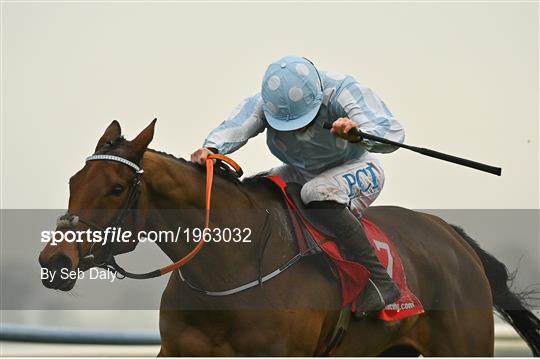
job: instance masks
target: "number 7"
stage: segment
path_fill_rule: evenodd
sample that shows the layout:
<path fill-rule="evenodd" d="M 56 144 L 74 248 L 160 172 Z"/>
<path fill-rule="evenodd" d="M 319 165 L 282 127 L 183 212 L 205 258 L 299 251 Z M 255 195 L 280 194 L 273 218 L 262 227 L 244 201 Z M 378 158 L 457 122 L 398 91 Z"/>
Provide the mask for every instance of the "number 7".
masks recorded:
<path fill-rule="evenodd" d="M 386 269 L 388 273 L 391 278 L 393 277 L 393 260 L 390 249 L 388 243 L 382 242 L 374 239 L 374 243 L 378 251 L 382 250 L 386 251 L 388 260 L 387 267 Z"/>

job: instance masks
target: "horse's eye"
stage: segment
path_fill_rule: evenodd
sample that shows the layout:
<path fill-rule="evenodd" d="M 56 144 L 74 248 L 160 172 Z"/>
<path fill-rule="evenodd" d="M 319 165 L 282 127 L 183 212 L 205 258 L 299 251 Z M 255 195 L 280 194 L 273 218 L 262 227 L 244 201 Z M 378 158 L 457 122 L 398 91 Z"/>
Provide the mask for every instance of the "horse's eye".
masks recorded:
<path fill-rule="evenodd" d="M 115 185 L 112 189 L 110 194 L 114 196 L 118 196 L 123 193 L 124 187 L 121 185 Z"/>

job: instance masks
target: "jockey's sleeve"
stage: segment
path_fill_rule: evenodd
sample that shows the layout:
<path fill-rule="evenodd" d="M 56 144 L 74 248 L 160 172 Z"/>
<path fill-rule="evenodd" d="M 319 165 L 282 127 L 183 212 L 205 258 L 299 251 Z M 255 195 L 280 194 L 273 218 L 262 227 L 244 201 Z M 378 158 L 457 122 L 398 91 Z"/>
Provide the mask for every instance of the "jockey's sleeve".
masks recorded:
<path fill-rule="evenodd" d="M 221 154 L 228 154 L 237 150 L 245 144 L 251 138 L 265 130 L 265 123 L 262 107 L 262 99 L 260 93 L 246 99 L 238 105 L 231 115 L 216 128 L 210 132 L 203 144 L 203 147 L 216 149 Z"/>
<path fill-rule="evenodd" d="M 336 117 L 347 117 L 357 123 L 359 128 L 362 132 L 385 138 L 396 142 L 403 143 L 405 135 L 404 130 L 400 123 L 396 120 L 386 105 L 371 89 L 363 87 L 358 83 L 354 81 L 339 91 L 334 98 L 333 105 L 333 111 Z M 397 147 L 369 140 L 365 140 L 358 143 L 366 149 L 371 152 L 387 153 L 395 151 Z"/>

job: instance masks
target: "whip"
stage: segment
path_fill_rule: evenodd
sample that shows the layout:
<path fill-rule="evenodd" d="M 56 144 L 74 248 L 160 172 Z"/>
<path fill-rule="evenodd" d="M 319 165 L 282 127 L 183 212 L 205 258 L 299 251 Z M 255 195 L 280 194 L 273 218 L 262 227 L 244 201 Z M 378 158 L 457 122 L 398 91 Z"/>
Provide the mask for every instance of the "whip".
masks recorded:
<path fill-rule="evenodd" d="M 404 148 L 423 155 L 439 159 L 478 170 L 496 175 L 501 176 L 502 169 L 500 167 L 496 167 L 451 155 L 425 148 L 417 147 L 397 142 L 373 135 L 362 132 L 356 128 L 353 128 L 347 133 L 357 137 L 395 146 L 400 148 Z M 324 122 L 323 128 L 328 129 L 332 129 L 332 123 L 328 122 Z"/>

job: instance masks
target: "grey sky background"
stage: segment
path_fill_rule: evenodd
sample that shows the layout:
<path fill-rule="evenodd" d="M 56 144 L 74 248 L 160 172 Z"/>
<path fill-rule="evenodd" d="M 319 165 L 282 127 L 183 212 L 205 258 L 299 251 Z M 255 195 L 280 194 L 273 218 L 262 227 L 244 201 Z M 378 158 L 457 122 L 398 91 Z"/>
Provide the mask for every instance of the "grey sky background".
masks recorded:
<path fill-rule="evenodd" d="M 266 65 L 282 55 L 293 54 L 309 57 L 320 68 L 351 74 L 376 91 L 406 128 L 406 142 L 504 167 L 501 178 L 403 151 L 381 156 L 386 172 L 386 186 L 376 204 L 393 204 L 414 208 L 538 208 L 538 3 L 333 3 L 98 3 L 33 3 L 8 2 L 2 5 L 2 208 L 61 208 L 67 206 L 69 177 L 81 168 L 106 126 L 114 119 L 120 120 L 127 138 L 132 138 L 155 117 L 159 118 L 152 147 L 187 158 L 211 129 L 222 121 L 243 98 L 257 92 Z M 232 155 L 249 174 L 280 164 L 266 148 L 263 134 Z"/>

